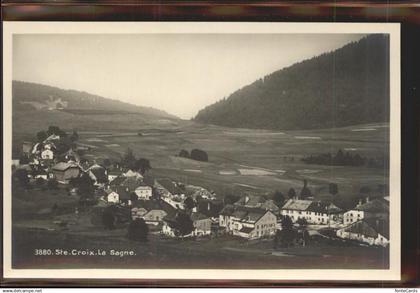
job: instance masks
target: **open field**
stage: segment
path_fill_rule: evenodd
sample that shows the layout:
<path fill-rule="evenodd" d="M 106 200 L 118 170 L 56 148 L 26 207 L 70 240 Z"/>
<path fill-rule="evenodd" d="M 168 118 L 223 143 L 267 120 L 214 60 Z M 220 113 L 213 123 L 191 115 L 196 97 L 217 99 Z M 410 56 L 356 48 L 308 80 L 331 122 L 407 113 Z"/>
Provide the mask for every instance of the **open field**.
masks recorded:
<path fill-rule="evenodd" d="M 199 185 L 215 191 L 221 196 L 227 193 L 249 191 L 264 193 L 270 193 L 277 189 L 286 194 L 289 188 L 301 189 L 303 179 L 308 179 L 310 188 L 316 197 L 324 198 L 328 197 L 328 183 L 333 182 L 337 183 L 345 205 L 351 206 L 355 201 L 351 199 L 358 196 L 360 186 L 369 186 L 374 190 L 378 184 L 388 183 L 388 169 L 315 165 L 307 165 L 300 160 L 304 156 L 329 152 L 334 153 L 339 149 L 355 152 L 365 157 L 388 156 L 389 134 L 388 124 L 357 125 L 343 128 L 300 131 L 283 131 L 236 129 L 207 125 L 181 120 L 173 120 L 169 123 L 154 121 L 146 121 L 140 116 L 126 117 L 124 121 L 116 115 L 112 115 L 112 124 L 105 116 L 93 115 L 72 120 L 73 125 L 59 124 L 60 127 L 73 127 L 76 122 L 81 143 L 92 146 L 88 159 L 100 161 L 106 158 L 118 160 L 128 147 L 132 149 L 136 156 L 148 158 L 153 168 L 151 174 L 156 177 L 167 177 L 190 184 Z M 191 151 L 194 147 L 205 150 L 209 156 L 209 163 L 204 163 L 176 156 L 182 148 Z M 31 138 L 39 129 L 33 130 L 24 126 L 20 120 L 15 129 L 14 144 L 18 145 L 22 140 Z M 87 118 L 89 123 L 82 125 L 77 124 Z"/>

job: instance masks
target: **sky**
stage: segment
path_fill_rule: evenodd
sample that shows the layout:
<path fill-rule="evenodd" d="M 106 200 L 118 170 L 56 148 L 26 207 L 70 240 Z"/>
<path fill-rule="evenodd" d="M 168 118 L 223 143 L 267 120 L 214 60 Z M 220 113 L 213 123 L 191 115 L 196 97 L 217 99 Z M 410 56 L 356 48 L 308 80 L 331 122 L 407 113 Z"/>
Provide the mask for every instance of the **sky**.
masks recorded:
<path fill-rule="evenodd" d="M 341 47 L 364 36 L 359 34 L 176 34 L 100 34 L 96 35 L 80 34 L 24 34 L 13 36 L 13 79 L 82 91 L 138 105 L 157 108 L 185 119 L 189 119 L 195 116 L 199 110 L 229 95 L 244 86 L 275 71 L 301 61 Z"/>

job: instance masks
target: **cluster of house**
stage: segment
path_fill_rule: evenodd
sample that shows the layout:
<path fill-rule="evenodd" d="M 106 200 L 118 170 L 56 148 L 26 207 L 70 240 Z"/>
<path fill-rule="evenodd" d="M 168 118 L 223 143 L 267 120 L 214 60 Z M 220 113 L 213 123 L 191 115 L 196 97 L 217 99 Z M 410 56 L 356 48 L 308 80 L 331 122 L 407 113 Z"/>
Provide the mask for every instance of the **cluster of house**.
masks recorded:
<path fill-rule="evenodd" d="M 281 227 L 281 219 L 288 215 L 294 224 L 304 219 L 307 224 L 314 225 L 323 225 L 335 228 L 337 237 L 354 240 L 371 245 L 387 246 L 389 242 L 389 202 L 384 198 L 366 199 L 360 202 L 352 209 L 345 211 L 333 204 L 311 199 L 304 199 L 293 198 L 288 200 L 280 207 L 276 205 L 274 201 L 258 195 L 246 195 L 242 197 L 235 203 L 225 205 L 223 201 L 217 198 L 214 193 L 198 186 L 185 186 L 166 178 L 156 179 L 138 172 L 117 167 L 107 169 L 100 165 L 96 164 L 89 166 L 82 165 L 76 152 L 72 149 L 60 155 L 60 161 L 56 162 L 56 147 L 55 142 L 61 138 L 56 135 L 52 135 L 41 143 L 33 144 L 23 143 L 23 152 L 31 158 L 32 178 L 55 178 L 59 183 L 67 184 L 73 179 L 87 173 L 93 181 L 96 188 L 96 193 L 101 201 L 109 205 L 118 205 L 129 209 L 132 220 L 143 218 L 147 224 L 157 227 L 163 235 L 174 237 L 179 235 L 179 228 L 176 218 L 180 212 L 188 214 L 193 224 L 193 229 L 191 233 L 184 236 L 203 236 L 221 232 L 230 234 L 247 239 L 256 239 L 273 236 Z M 187 200 L 193 201 L 193 207 L 187 204 Z"/>

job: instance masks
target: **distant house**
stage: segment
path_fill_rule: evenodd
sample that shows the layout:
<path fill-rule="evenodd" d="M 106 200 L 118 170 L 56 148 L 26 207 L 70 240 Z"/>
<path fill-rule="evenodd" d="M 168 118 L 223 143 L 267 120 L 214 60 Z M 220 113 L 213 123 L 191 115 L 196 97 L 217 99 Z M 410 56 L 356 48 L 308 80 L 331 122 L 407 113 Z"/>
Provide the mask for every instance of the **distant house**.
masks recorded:
<path fill-rule="evenodd" d="M 141 200 L 134 203 L 131 209 L 131 216 L 133 221 L 137 218 L 143 218 L 147 224 L 153 225 L 157 225 L 161 224 L 166 216 L 172 216 L 176 214 L 176 210 L 164 202 L 159 200 L 151 200 L 147 201 Z"/>
<path fill-rule="evenodd" d="M 108 189 L 107 191 L 106 189 L 106 194 L 104 199 L 109 203 L 115 203 L 113 204 L 119 203 L 119 194 L 116 192 L 112 190 Z"/>
<path fill-rule="evenodd" d="M 165 178 L 163 179 L 159 179 L 158 182 L 158 188 L 163 194 L 161 195 L 168 197 L 175 197 L 183 199 L 185 198 L 185 192 L 176 183 L 169 179 Z"/>
<path fill-rule="evenodd" d="M 325 225 L 329 223 L 328 204 L 323 202 L 310 200 L 289 199 L 283 206 L 281 209 L 280 214 L 284 216 L 289 216 L 293 222 L 297 222 L 300 219 L 304 219 L 310 224 L 321 224 Z"/>
<path fill-rule="evenodd" d="M 344 210 L 338 207 L 333 203 L 331 203 L 327 206 L 327 210 L 329 217 L 330 224 L 331 223 L 342 223 L 343 221 L 343 216 Z"/>
<path fill-rule="evenodd" d="M 150 186 L 142 185 L 138 187 L 137 187 L 134 192 L 139 200 L 150 200 L 150 199 L 152 196 L 152 189 Z"/>
<path fill-rule="evenodd" d="M 254 208 L 258 208 L 271 211 L 275 214 L 279 214 L 280 208 L 275 204 L 273 200 L 269 200 L 264 197 L 265 196 L 257 195 L 246 195 L 242 197 L 238 200 L 238 201 L 234 203 L 234 205 L 245 206 L 243 207 Z"/>
<path fill-rule="evenodd" d="M 80 161 L 80 157 L 73 149 L 69 149 L 64 155 L 64 159 L 68 162 L 70 161 L 74 162 L 78 162 Z"/>
<path fill-rule="evenodd" d="M 97 164 L 94 164 L 87 170 L 90 178 L 93 180 L 95 185 L 98 186 L 102 185 L 108 182 L 108 178 L 106 169 L 103 167 Z"/>
<path fill-rule="evenodd" d="M 68 184 L 70 180 L 70 179 L 79 177 L 81 171 L 80 170 L 78 165 L 69 163 L 59 162 L 61 163 L 58 163 L 52 167 L 52 171 L 57 181 L 64 184 Z"/>
<path fill-rule="evenodd" d="M 116 169 L 112 169 L 107 172 L 108 182 L 111 182 L 118 177 L 122 175 L 122 172 Z"/>
<path fill-rule="evenodd" d="M 41 152 L 41 159 L 46 160 L 52 160 L 54 157 L 54 152 L 50 149 L 47 148 L 42 151 Z"/>
<path fill-rule="evenodd" d="M 359 201 L 358 205 L 354 208 L 344 213 L 343 218 L 343 223 L 346 225 L 357 222 L 363 219 L 376 218 L 380 218 L 384 219 L 389 218 L 389 202 L 381 198 L 377 198 L 373 200 L 369 200 L 369 197 L 367 197 L 365 203 L 362 203 L 362 201 Z"/>
<path fill-rule="evenodd" d="M 197 213 L 191 213 L 191 219 L 193 222 L 194 229 L 192 233 L 192 236 L 199 236 L 210 235 L 211 233 L 211 229 L 212 223 L 211 218 L 203 214 L 195 212 Z"/>
<path fill-rule="evenodd" d="M 376 245 L 385 247 L 389 245 L 389 224 L 388 220 L 377 218 L 370 218 L 368 219 L 364 219 L 354 222 L 347 226 L 341 229 L 337 230 L 337 236 L 344 239 L 349 239 L 354 240 L 372 245 Z"/>
<path fill-rule="evenodd" d="M 175 218 L 171 217 L 165 217 L 163 221 L 162 231 L 162 235 L 163 234 L 169 237 L 174 237 L 178 236 L 177 225 Z"/>
<path fill-rule="evenodd" d="M 270 211 L 257 208 L 249 208 L 231 205 L 227 205 L 220 214 L 219 219 L 219 226 L 225 228 L 227 232 L 237 236 L 249 239 L 255 239 L 270 236 L 275 234 L 276 230 L 277 218 L 275 214 Z"/>
<path fill-rule="evenodd" d="M 125 173 L 123 173 L 123 176 L 128 177 L 135 177 L 139 179 L 143 179 L 143 175 L 136 171 L 130 170 L 129 170 Z"/>

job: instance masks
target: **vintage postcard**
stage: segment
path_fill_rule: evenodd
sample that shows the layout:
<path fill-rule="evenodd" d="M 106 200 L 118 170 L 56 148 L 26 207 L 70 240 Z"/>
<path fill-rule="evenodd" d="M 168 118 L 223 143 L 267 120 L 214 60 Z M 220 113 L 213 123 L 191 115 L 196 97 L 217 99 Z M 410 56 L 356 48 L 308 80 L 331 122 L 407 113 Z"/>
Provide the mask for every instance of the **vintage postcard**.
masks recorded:
<path fill-rule="evenodd" d="M 400 280 L 400 24 L 299 23 L 85 22 L 5 22 L 3 28 L 4 41 L 3 78 L 3 183 L 4 273 L 6 278 L 70 278 L 251 280 Z"/>

